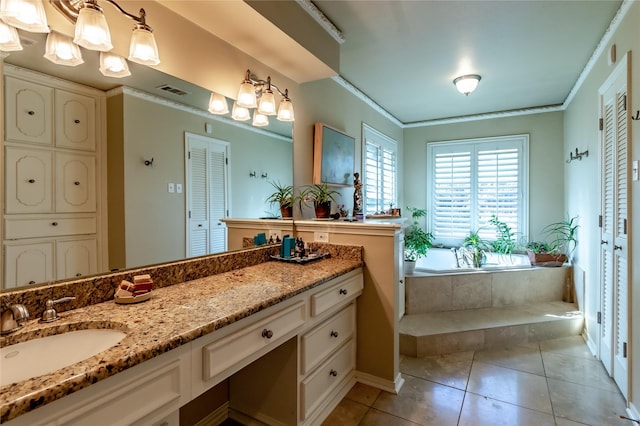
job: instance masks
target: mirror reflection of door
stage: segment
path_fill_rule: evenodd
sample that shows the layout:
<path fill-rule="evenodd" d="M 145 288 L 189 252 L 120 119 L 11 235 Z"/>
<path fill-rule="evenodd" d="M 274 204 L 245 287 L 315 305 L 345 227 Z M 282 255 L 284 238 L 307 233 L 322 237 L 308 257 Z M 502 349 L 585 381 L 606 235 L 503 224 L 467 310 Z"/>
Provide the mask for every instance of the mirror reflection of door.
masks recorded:
<path fill-rule="evenodd" d="M 186 257 L 198 256 L 226 251 L 227 247 L 226 229 L 221 219 L 228 216 L 228 160 L 229 143 L 211 138 L 185 132 L 185 160 L 186 184 L 185 191 L 187 212 L 186 213 Z"/>

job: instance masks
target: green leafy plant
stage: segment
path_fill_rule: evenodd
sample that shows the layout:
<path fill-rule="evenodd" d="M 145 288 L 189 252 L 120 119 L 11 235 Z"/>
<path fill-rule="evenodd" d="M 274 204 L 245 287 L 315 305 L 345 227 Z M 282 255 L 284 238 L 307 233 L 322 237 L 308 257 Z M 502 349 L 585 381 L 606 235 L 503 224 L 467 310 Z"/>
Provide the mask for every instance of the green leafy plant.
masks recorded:
<path fill-rule="evenodd" d="M 464 261 L 471 266 L 477 268 L 481 267 L 486 261 L 486 251 L 490 249 L 490 244 L 485 240 L 480 237 L 479 230 L 473 231 L 464 239 L 462 250 Z"/>
<path fill-rule="evenodd" d="M 555 222 L 548 225 L 543 229 L 543 233 L 547 235 L 548 247 L 550 253 L 564 253 L 569 256 L 573 251 L 577 244 L 577 230 L 579 226 L 577 223 L 577 216 L 558 222 Z"/>
<path fill-rule="evenodd" d="M 321 183 L 306 186 L 302 189 L 299 195 L 300 201 L 305 203 L 312 202 L 315 206 L 329 202 L 336 201 L 335 197 L 340 194 L 339 192 L 328 188 L 327 183 Z"/>
<path fill-rule="evenodd" d="M 277 204 L 281 207 L 293 206 L 293 187 L 290 185 L 281 185 L 280 182 L 272 181 L 271 184 L 276 191 L 269 195 L 266 201 L 273 204 Z"/>
<path fill-rule="evenodd" d="M 418 258 L 426 256 L 427 252 L 432 246 L 433 238 L 433 234 L 424 230 L 420 225 L 419 220 L 422 217 L 426 217 L 426 210 L 408 206 L 407 210 L 411 212 L 412 222 L 405 230 L 405 245 L 404 256 L 406 261 L 416 261 Z"/>
<path fill-rule="evenodd" d="M 549 253 L 550 249 L 549 244 L 545 241 L 530 241 L 532 242 L 527 243 L 526 247 L 527 249 L 532 251 L 537 254 L 548 253 Z"/>
<path fill-rule="evenodd" d="M 492 246 L 493 251 L 500 254 L 508 255 L 518 248 L 516 236 L 509 225 L 505 222 L 499 220 L 498 216 L 494 214 L 488 222 L 496 227 L 496 240 L 493 241 Z"/>

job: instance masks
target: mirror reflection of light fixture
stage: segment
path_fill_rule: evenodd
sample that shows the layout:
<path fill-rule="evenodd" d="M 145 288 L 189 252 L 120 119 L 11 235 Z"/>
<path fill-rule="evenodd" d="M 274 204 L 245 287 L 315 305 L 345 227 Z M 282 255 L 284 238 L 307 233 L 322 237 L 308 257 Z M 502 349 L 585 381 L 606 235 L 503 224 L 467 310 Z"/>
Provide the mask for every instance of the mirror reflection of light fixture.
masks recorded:
<path fill-rule="evenodd" d="M 241 106 L 236 102 L 234 102 L 232 110 L 232 118 L 237 121 L 245 121 L 250 119 L 250 114 L 249 109 Z"/>
<path fill-rule="evenodd" d="M 8 52 L 13 51 L 18 51 L 23 49 L 20 40 L 19 36 L 16 29 L 0 20 L 0 51 L 4 51 Z"/>
<path fill-rule="evenodd" d="M 96 0 L 86 0 L 83 4 L 78 13 L 75 28 L 75 35 L 73 41 L 80 46 L 90 50 L 101 51 L 105 52 L 113 49 L 110 32 L 105 16 L 101 7 L 97 5 Z"/>
<path fill-rule="evenodd" d="M 79 47 L 73 43 L 71 38 L 53 31 L 48 34 L 46 41 L 46 45 L 44 57 L 55 64 L 69 66 L 75 66 L 84 63 Z"/>
<path fill-rule="evenodd" d="M 212 92 L 210 96 L 208 111 L 213 114 L 219 115 L 226 114 L 229 112 L 228 106 L 226 98 L 222 95 L 218 93 Z"/>
<path fill-rule="evenodd" d="M 40 33 L 49 33 L 49 29 L 42 0 L 4 0 L 0 2 L 0 18 L 9 25 L 26 31 Z"/>
<path fill-rule="evenodd" d="M 456 87 L 459 92 L 468 96 L 472 92 L 477 88 L 478 84 L 481 79 L 481 76 L 476 74 L 468 74 L 470 75 L 465 75 L 458 77 L 453 80 L 453 83 Z"/>
<path fill-rule="evenodd" d="M 110 77 L 120 78 L 132 75 L 131 74 L 126 59 L 121 56 L 107 52 L 100 52 L 100 65 L 99 69 L 101 73 L 105 76 Z"/>
<path fill-rule="evenodd" d="M 282 91 L 272 82 L 269 75 L 266 80 L 261 80 L 252 76 L 250 70 L 247 70 L 245 77 L 241 84 L 238 94 L 238 98 L 234 106 L 232 113 L 232 118 L 239 120 L 247 120 L 249 117 L 249 108 L 257 108 L 256 113 L 254 112 L 253 126 L 264 126 L 268 124 L 268 115 L 276 115 L 277 120 L 290 122 L 294 121 L 294 116 L 293 105 L 288 96 L 288 89 Z M 282 97 L 277 112 L 274 90 Z M 247 109 L 247 115 L 241 114 L 237 114 L 234 112 L 237 107 Z M 260 117 L 261 114 L 264 118 Z"/>
<path fill-rule="evenodd" d="M 255 110 L 253 114 L 253 118 L 252 123 L 253 126 L 260 127 L 267 126 L 269 123 L 268 116 L 261 113 L 257 110 Z"/>

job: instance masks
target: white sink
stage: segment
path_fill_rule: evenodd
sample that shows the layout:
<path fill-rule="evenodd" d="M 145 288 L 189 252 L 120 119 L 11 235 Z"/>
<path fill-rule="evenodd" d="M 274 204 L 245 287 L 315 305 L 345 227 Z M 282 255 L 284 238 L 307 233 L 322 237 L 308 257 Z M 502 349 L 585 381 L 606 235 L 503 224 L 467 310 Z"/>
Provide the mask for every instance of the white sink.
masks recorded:
<path fill-rule="evenodd" d="M 93 356 L 119 343 L 126 335 L 123 331 L 108 329 L 89 329 L 68 332 L 35 339 L 0 348 L 0 386 L 6 385 L 53 372 L 60 369 Z"/>

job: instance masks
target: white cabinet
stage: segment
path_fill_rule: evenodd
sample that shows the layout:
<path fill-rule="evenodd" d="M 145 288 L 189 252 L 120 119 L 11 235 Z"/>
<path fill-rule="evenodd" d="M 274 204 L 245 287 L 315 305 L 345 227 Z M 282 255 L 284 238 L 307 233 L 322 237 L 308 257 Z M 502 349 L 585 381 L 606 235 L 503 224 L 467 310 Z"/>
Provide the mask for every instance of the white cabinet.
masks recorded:
<path fill-rule="evenodd" d="M 6 206 L 4 211 L 8 214 L 31 213 L 47 213 L 52 212 L 53 200 L 53 181 L 52 152 L 48 151 L 29 148 L 11 147 L 7 146 L 6 150 L 5 163 L 5 180 L 6 184 L 5 199 Z"/>
<path fill-rule="evenodd" d="M 95 111 L 96 107 L 94 98 L 62 90 L 56 89 L 55 94 L 55 113 L 56 117 L 55 138 L 55 146 L 63 148 L 94 151 L 95 149 Z"/>
<path fill-rule="evenodd" d="M 37 283 L 95 273 L 103 267 L 100 253 L 104 246 L 100 237 L 103 231 L 99 223 L 100 213 L 97 209 L 101 184 L 98 176 L 99 144 L 99 117 L 101 93 L 71 83 L 55 80 L 15 67 L 6 67 L 5 72 L 5 93 L 4 172 L 5 186 L 3 219 L 5 247 L 12 247 L 4 251 L 4 287 L 9 288 L 33 282 Z M 48 247 L 47 256 L 41 248 L 42 243 Z M 26 258 L 32 259 L 34 263 L 26 262 Z"/>
<path fill-rule="evenodd" d="M 53 132 L 53 88 L 19 79 L 5 78 L 5 136 L 8 141 L 24 142 L 43 145 L 51 145 Z"/>

